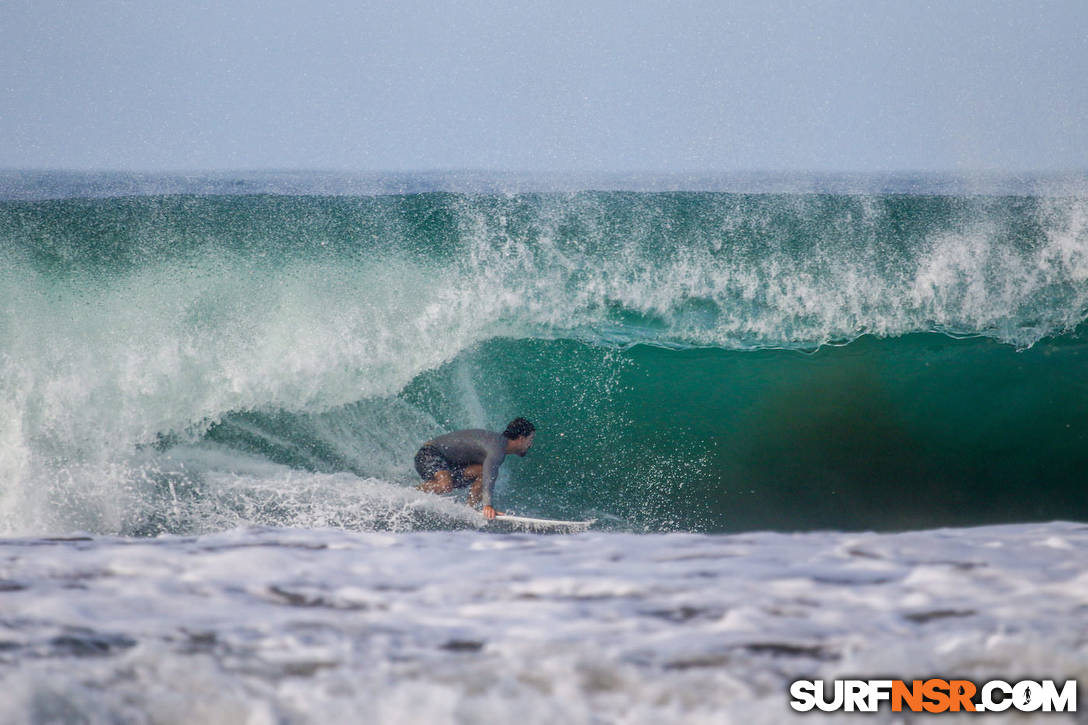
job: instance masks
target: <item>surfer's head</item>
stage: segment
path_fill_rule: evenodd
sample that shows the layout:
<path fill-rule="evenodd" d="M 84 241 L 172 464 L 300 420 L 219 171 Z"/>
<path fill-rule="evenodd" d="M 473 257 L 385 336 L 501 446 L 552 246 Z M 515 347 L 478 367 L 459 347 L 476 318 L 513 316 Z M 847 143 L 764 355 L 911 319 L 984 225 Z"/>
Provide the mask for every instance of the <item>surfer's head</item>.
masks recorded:
<path fill-rule="evenodd" d="M 502 435 L 508 439 L 507 452 L 516 454 L 522 456 L 526 454 L 531 447 L 535 436 L 535 427 L 531 422 L 524 418 L 519 417 L 509 423 Z"/>

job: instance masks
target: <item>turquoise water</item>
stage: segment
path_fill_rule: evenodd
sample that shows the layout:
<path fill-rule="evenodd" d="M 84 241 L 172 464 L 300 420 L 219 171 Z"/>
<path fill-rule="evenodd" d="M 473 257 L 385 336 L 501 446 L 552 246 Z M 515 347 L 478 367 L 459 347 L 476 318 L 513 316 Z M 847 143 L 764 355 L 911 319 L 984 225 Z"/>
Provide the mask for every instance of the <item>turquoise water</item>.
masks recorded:
<path fill-rule="evenodd" d="M 386 528 L 407 503 L 415 448 L 435 432 L 466 426 L 500 427 L 517 414 L 533 419 L 541 431 L 531 456 L 505 465 L 497 501 L 523 514 L 600 519 L 605 526 L 634 531 L 705 531 L 916 528 L 1088 517 L 1082 474 L 1088 461 L 1085 319 L 1088 308 L 1088 203 L 1083 195 L 797 194 L 598 192 L 520 194 L 432 192 L 370 197 L 184 195 L 1 202 L 0 401 L 10 412 L 0 424 L 0 528 L 10 532 L 84 529 L 108 534 L 207 531 L 245 523 Z M 449 512 L 431 513 L 406 526 L 454 527 Z"/>

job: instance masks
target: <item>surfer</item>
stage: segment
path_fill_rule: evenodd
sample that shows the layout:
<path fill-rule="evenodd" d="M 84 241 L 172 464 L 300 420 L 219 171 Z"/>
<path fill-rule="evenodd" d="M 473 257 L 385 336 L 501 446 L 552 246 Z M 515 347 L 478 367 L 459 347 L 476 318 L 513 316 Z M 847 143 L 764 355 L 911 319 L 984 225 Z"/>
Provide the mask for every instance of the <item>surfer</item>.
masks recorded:
<path fill-rule="evenodd" d="M 431 493 L 448 493 L 457 488 L 470 487 L 468 502 L 471 507 L 481 503 L 484 516 L 491 521 L 498 514 L 493 507 L 491 496 L 499 468 L 507 454 L 525 456 L 531 447 L 535 436 L 535 426 L 529 421 L 520 417 L 510 422 L 502 434 L 482 429 L 469 429 L 452 432 L 427 441 L 415 455 L 414 465 L 422 480 L 417 489 Z"/>

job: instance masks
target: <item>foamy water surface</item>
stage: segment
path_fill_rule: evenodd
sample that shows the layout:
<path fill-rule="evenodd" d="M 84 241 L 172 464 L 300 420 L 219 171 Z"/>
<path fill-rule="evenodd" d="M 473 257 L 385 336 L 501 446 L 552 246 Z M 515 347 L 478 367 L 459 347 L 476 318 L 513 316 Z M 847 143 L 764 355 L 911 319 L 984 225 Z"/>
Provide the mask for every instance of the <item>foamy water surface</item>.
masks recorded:
<path fill-rule="evenodd" d="M 1088 678 L 1088 641 L 1083 626 L 1088 600 L 1088 526 L 1053 523 L 886 534 L 633 535 L 592 533 L 570 537 L 451 532 L 388 534 L 318 530 L 240 529 L 202 537 L 9 539 L 0 544 L 0 717 L 4 722 L 307 723 L 351 722 L 466 723 L 489 721 L 533 723 L 776 723 L 788 718 L 788 683 L 795 678 L 959 676 L 972 679 Z M 1068 715 L 1037 714 L 1039 722 L 1070 722 Z"/>

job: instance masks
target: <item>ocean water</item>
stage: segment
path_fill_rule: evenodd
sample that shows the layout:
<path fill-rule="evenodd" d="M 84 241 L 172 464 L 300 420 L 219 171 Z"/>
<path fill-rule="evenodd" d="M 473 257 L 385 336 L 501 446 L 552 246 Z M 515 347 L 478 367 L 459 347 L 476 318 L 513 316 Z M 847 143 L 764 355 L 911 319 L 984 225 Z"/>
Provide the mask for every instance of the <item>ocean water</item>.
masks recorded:
<path fill-rule="evenodd" d="M 802 675 L 1088 676 L 1086 545 L 1088 445 L 1088 189 L 1085 179 L 815 176 L 568 178 L 284 174 L 180 176 L 0 173 L 0 675 L 0 717 L 13 722 L 478 722 L 493 717 L 545 722 L 776 722 L 788 717 L 787 682 Z M 501 428 L 514 416 L 528 416 L 540 430 L 532 453 L 504 464 L 495 502 L 518 514 L 599 521 L 593 532 L 568 538 L 494 533 L 460 500 L 417 493 L 411 459 L 422 440 L 457 427 Z"/>

